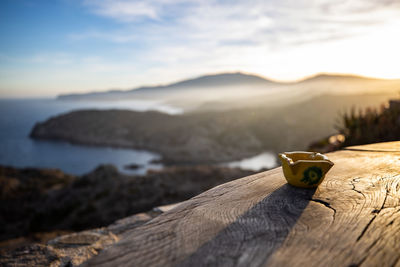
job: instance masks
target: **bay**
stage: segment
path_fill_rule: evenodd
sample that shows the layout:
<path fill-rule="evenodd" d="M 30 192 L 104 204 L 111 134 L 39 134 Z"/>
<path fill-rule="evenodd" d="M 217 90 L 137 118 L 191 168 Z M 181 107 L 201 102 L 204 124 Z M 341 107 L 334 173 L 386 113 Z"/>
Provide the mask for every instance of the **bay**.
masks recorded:
<path fill-rule="evenodd" d="M 259 171 L 265 168 L 267 169 L 271 169 L 272 168 L 277 167 L 277 159 L 275 155 L 273 153 L 269 152 L 265 152 L 258 155 L 240 160 L 238 161 L 231 162 L 226 165 L 229 167 L 235 167 L 247 170 L 258 171 Z"/>
<path fill-rule="evenodd" d="M 45 120 L 52 116 L 78 109 L 124 109 L 140 111 L 155 110 L 171 114 L 179 114 L 183 112 L 180 109 L 163 104 L 157 101 L 93 101 L 89 102 L 57 100 L 55 99 L 0 99 L 0 164 L 17 167 L 57 168 L 67 173 L 78 175 L 89 172 L 95 168 L 100 164 L 114 164 L 120 171 L 135 174 L 143 174 L 149 169 L 158 169 L 162 168 L 162 164 L 153 164 L 152 161 L 158 159 L 160 155 L 147 151 L 136 150 L 130 149 L 121 149 L 75 145 L 64 142 L 60 142 L 40 141 L 29 138 L 29 133 L 36 122 Z M 123 167 L 133 163 L 141 166 L 141 168 L 134 170 L 128 170 Z"/>

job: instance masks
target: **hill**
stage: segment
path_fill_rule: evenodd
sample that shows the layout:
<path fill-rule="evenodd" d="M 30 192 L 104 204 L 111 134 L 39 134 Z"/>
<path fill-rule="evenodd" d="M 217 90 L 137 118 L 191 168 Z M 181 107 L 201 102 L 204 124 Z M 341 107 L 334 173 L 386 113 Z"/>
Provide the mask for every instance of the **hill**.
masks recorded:
<path fill-rule="evenodd" d="M 58 96 L 58 99 L 65 100 L 82 100 L 99 99 L 116 98 L 126 96 L 133 97 L 131 96 L 143 97 L 144 94 L 151 93 L 151 94 L 158 93 L 162 94 L 169 93 L 178 89 L 184 90 L 199 89 L 197 88 L 209 89 L 211 88 L 215 90 L 230 86 L 241 86 L 245 85 L 258 86 L 269 86 L 277 83 L 255 75 L 238 73 L 225 73 L 210 75 L 206 75 L 199 77 L 165 85 L 151 86 L 144 86 L 125 91 L 121 90 L 113 90 L 102 92 L 95 92 L 79 94 L 66 94 Z"/>
<path fill-rule="evenodd" d="M 187 111 L 219 111 L 246 108 L 257 106 L 280 106 L 299 103 L 324 94 L 350 95 L 359 94 L 397 94 L 400 89 L 400 80 L 390 80 L 376 79 L 352 75 L 326 74 L 320 74 L 295 82 L 276 82 L 254 75 L 239 73 L 221 73 L 223 74 L 207 75 L 166 85 L 154 86 L 146 86 L 124 91 L 118 90 L 80 94 L 61 95 L 57 99 L 74 101 L 78 100 L 87 101 L 99 100 L 104 101 L 116 100 L 115 101 L 132 99 L 158 101 L 181 108 Z"/>

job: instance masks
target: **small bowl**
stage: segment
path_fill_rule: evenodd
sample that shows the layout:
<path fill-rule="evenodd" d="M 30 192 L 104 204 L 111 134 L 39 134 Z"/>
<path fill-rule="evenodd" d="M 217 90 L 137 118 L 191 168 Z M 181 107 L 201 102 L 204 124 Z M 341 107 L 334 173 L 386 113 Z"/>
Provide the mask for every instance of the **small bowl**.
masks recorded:
<path fill-rule="evenodd" d="M 322 154 L 314 152 L 299 152 L 287 152 L 279 154 L 279 157 L 281 161 L 284 175 L 288 183 L 292 185 L 297 187 L 308 188 L 314 188 L 318 186 L 323 180 L 326 174 L 332 167 L 334 163 L 328 159 L 328 157 Z"/>

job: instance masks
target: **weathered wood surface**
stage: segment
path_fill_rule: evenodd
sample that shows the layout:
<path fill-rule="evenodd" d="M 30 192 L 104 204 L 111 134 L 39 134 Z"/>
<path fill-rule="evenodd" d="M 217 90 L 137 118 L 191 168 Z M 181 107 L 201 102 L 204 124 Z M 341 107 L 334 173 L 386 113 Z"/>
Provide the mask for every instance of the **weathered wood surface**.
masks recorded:
<path fill-rule="evenodd" d="M 317 190 L 295 188 L 287 185 L 280 168 L 275 169 L 221 185 L 182 203 L 177 207 L 125 235 L 121 241 L 85 264 L 91 266 L 284 266 L 400 266 L 400 149 L 389 152 L 380 152 L 379 145 L 374 145 L 375 151 L 365 146 L 363 151 L 342 150 L 328 155 L 335 165 Z M 382 144 L 385 149 L 389 147 L 399 147 L 400 142 L 388 144 Z"/>
<path fill-rule="evenodd" d="M 386 142 L 382 143 L 378 143 L 366 145 L 352 146 L 345 148 L 345 150 L 351 150 L 366 151 L 370 151 L 389 152 L 400 152 L 400 142 Z"/>

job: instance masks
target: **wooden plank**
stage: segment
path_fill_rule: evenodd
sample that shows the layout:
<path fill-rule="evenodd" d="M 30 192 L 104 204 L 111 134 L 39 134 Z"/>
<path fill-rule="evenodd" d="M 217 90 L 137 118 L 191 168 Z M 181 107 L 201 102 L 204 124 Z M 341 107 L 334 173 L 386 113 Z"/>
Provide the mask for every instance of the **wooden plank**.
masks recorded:
<path fill-rule="evenodd" d="M 354 146 L 346 147 L 345 150 L 365 151 L 369 151 L 386 152 L 400 152 L 400 142 L 383 142 L 381 143 L 377 143 L 365 145 Z"/>
<path fill-rule="evenodd" d="M 392 152 L 348 151 L 338 151 L 328 155 L 335 165 L 317 190 L 295 188 L 287 185 L 280 168 L 240 179 L 214 188 L 189 200 L 124 236 L 121 241 L 89 261 L 85 266 L 189 266 L 193 265 L 228 266 L 400 266 L 400 153 Z"/>

